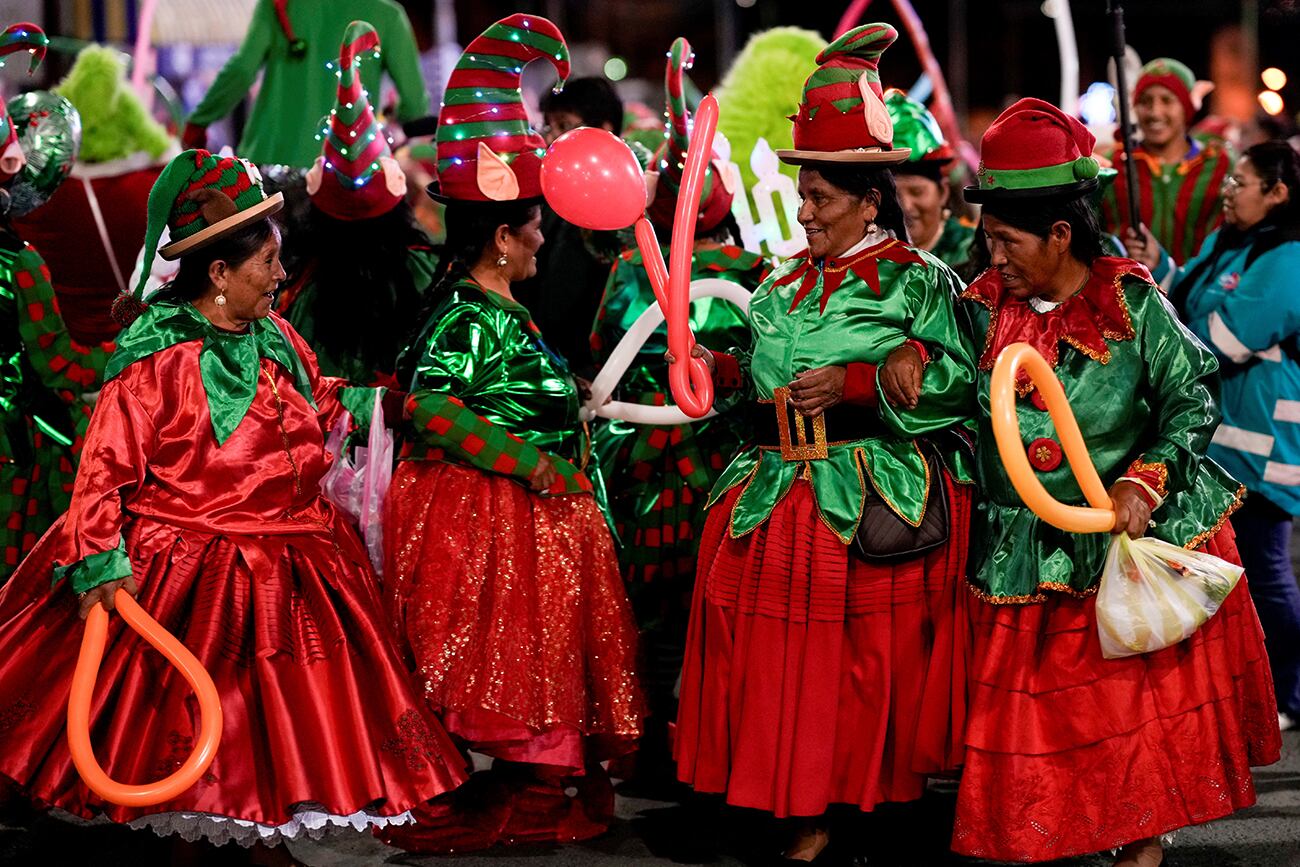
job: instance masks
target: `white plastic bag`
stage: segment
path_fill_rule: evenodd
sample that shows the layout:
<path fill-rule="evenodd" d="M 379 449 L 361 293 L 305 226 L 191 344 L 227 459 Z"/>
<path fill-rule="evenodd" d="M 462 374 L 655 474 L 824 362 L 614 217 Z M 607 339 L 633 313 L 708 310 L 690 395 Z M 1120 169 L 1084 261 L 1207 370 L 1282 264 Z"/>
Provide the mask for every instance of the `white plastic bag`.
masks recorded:
<path fill-rule="evenodd" d="M 1096 612 L 1101 647 L 1104 658 L 1117 658 L 1155 651 L 1176 644 L 1189 636 L 1213 615 L 1243 574 L 1244 569 L 1212 555 L 1187 549 L 1153 538 L 1130 539 L 1127 534 L 1119 534 L 1111 543 L 1097 595 Z"/>
<path fill-rule="evenodd" d="M 380 391 L 376 389 L 367 446 L 355 448 L 351 460 L 344 452 L 344 443 L 351 426 L 351 417 L 346 411 L 331 431 L 326 443 L 326 449 L 334 458 L 332 466 L 321 479 L 320 486 L 323 495 L 347 514 L 358 528 L 376 572 L 381 575 L 383 563 L 382 520 L 384 502 L 391 480 L 393 469 L 393 435 L 385 426 Z"/>

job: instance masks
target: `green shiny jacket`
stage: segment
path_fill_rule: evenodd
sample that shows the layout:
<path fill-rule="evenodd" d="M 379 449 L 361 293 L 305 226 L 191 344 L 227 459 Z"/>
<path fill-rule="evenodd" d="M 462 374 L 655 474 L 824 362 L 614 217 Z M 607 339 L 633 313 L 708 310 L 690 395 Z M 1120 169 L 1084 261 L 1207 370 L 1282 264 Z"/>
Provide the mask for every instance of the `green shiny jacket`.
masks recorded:
<path fill-rule="evenodd" d="M 891 239 L 838 259 L 812 262 L 805 253 L 784 262 L 755 292 L 749 311 L 753 350 L 737 354 L 745 384 L 737 399 L 771 400 L 775 388 L 788 385 L 800 371 L 831 365 L 883 364 L 890 352 L 912 338 L 924 344 L 931 358 L 924 372 L 921 398 L 915 410 L 897 409 L 882 399 L 860 411 L 877 415 L 890 434 L 830 443 L 827 459 L 786 462 L 779 450 L 748 447 L 732 461 L 712 491 L 710 506 L 735 486 L 744 485 L 730 518 L 730 534 L 737 538 L 762 525 L 799 476 L 811 481 L 823 521 L 847 545 L 860 520 L 868 483 L 901 517 L 916 526 L 921 520 L 931 479 L 915 438 L 961 424 L 973 415 L 976 370 L 972 348 L 959 325 L 956 300 L 961 287 L 956 275 L 937 258 Z M 955 453 L 946 456 L 955 479 L 969 481 L 971 471 Z"/>
<path fill-rule="evenodd" d="M 422 454 L 406 451 L 406 458 L 448 460 L 526 481 L 545 453 L 563 478 L 551 494 L 595 493 L 602 500 L 598 483 L 583 472 L 590 444 L 578 411 L 581 407 L 577 385 L 564 360 L 545 345 L 526 308 L 467 279 L 449 278 L 434 291 L 442 294 L 417 340 L 407 351 L 413 357 L 399 361 L 399 369 L 414 369 L 408 404 L 420 442 L 429 450 Z"/>
<path fill-rule="evenodd" d="M 945 221 L 940 236 L 929 252 L 951 267 L 957 269 L 969 262 L 971 254 L 971 247 L 975 234 L 974 228 L 963 224 L 958 218 L 949 216 Z"/>
<path fill-rule="evenodd" d="M 981 597 L 1000 603 L 1040 602 L 1046 590 L 1081 596 L 1095 593 L 1111 538 L 1110 534 L 1072 534 L 1049 526 L 1022 504 L 999 458 L 990 418 L 990 374 L 998 353 L 1012 342 L 1030 342 L 1056 368 L 1101 480 L 1108 487 L 1126 475 L 1147 479 L 1167 499 L 1153 514 L 1152 536 L 1186 547 L 1197 547 L 1216 532 L 1239 503 L 1243 488 L 1204 454 L 1220 418 L 1215 396 L 1216 359 L 1177 319 L 1174 311 L 1141 266 L 1131 260 L 1107 257 L 1096 260 L 1085 288 L 1053 311 L 1042 313 L 1005 295 L 997 271 L 987 271 L 962 294 L 978 341 L 986 347 L 980 359 L 977 473 L 983 499 L 973 517 L 971 539 L 972 586 Z M 1041 399 L 1022 381 L 1016 414 L 1030 462 L 1047 491 L 1065 504 L 1086 505 Z"/>

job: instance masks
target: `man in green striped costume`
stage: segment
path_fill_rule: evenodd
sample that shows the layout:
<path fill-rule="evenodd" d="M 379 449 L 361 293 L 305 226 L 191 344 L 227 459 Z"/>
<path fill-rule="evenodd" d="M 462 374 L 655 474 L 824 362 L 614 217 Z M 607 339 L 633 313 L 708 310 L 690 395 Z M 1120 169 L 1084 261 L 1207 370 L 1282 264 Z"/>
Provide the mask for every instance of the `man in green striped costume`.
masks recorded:
<path fill-rule="evenodd" d="M 1222 185 L 1231 168 L 1232 156 L 1221 143 L 1196 141 L 1189 133 L 1190 123 L 1211 85 L 1196 80 L 1190 69 L 1176 59 L 1158 58 L 1145 65 L 1134 87 L 1133 102 L 1141 139 L 1135 148 L 1138 185 L 1137 191 L 1141 220 L 1180 266 L 1195 255 L 1205 237 L 1218 226 L 1222 216 Z M 1123 149 L 1119 144 L 1108 156 L 1118 171 L 1114 184 L 1105 191 L 1102 201 L 1103 222 L 1107 231 L 1124 238 L 1129 230 L 1128 182 Z"/>

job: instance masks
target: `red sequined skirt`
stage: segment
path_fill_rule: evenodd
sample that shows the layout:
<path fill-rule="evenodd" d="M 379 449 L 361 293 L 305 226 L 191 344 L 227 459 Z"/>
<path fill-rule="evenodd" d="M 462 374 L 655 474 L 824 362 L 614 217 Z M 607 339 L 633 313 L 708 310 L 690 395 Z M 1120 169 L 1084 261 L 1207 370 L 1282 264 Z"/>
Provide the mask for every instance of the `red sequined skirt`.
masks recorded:
<path fill-rule="evenodd" d="M 128 522 L 124 535 L 142 607 L 189 648 L 213 677 L 223 708 L 223 733 L 214 761 L 200 781 L 173 801 L 144 809 L 107 804 L 85 787 L 73 766 L 66 739 L 67 698 L 83 630 L 74 593 L 65 584 L 50 589 L 57 522 L 0 593 L 0 772 L 36 800 L 88 818 L 99 812 L 120 823 L 139 819 L 148 826 L 223 839 L 242 839 L 237 823 L 202 822 L 199 813 L 265 825 L 261 834 L 243 827 L 252 838 L 277 840 L 281 826 L 296 829 L 304 812 L 354 818 L 358 824 L 380 824 L 361 815 L 394 817 L 457 786 L 465 777 L 463 759 L 415 690 L 386 627 L 373 573 L 356 535 L 336 515 L 334 527 L 296 535 L 217 536 L 141 518 Z M 198 724 L 194 695 L 182 676 L 117 616 L 112 614 L 91 717 L 91 737 L 98 760 L 112 778 L 125 783 L 146 783 L 173 773 L 188 756 Z"/>
<path fill-rule="evenodd" d="M 923 794 L 926 776 L 958 767 L 965 712 L 966 594 L 963 584 L 972 489 L 945 480 L 950 495 L 951 540 L 943 547 L 914 560 L 888 565 L 868 564 L 851 557 L 845 544 L 821 521 L 810 484 L 798 479 L 762 526 L 738 540 L 728 537 L 728 522 L 739 487 L 711 510 L 704 531 L 682 683 L 675 747 L 679 778 L 701 791 L 725 793 L 727 802 L 784 816 L 817 816 L 835 802 L 869 810 L 881 802 L 915 800 Z"/>
<path fill-rule="evenodd" d="M 959 853 L 995 860 L 1037 862 L 1104 850 L 1227 815 L 1256 802 L 1250 767 L 1278 761 L 1281 743 L 1273 691 L 1259 622 L 1243 578 L 1212 619 L 1185 641 L 1157 652 L 1111 660 L 1101 657 L 1095 613 L 1095 599 L 1053 595 L 1043 604 L 1002 605 L 973 601 L 975 650 L 965 765 L 952 847 Z M 1231 527 L 1225 525 L 1201 550 L 1240 564 Z"/>
<path fill-rule="evenodd" d="M 391 619 L 411 658 L 429 704 L 451 731 L 475 750 L 502 759 L 580 771 L 590 758 L 605 758 L 631 750 L 642 729 L 643 701 L 636 675 L 636 629 L 622 583 L 610 533 L 592 496 L 541 497 L 508 478 L 441 461 L 404 461 L 395 473 L 387 501 L 385 536 L 388 541 L 385 600 Z"/>

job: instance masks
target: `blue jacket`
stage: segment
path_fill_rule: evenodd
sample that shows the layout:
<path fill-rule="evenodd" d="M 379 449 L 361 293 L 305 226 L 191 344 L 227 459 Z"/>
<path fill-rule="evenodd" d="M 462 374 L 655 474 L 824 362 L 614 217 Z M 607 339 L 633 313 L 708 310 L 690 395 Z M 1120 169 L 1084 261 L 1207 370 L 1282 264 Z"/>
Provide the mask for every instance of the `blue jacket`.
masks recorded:
<path fill-rule="evenodd" d="M 1222 383 L 1221 405 L 1223 420 L 1212 441 L 1208 454 L 1255 493 L 1261 494 L 1291 514 L 1300 514 L 1300 279 L 1300 239 L 1284 239 L 1273 226 L 1249 231 L 1240 242 L 1215 250 L 1221 231 L 1207 237 L 1198 255 L 1180 270 L 1171 294 L 1187 325 L 1220 358 Z"/>

